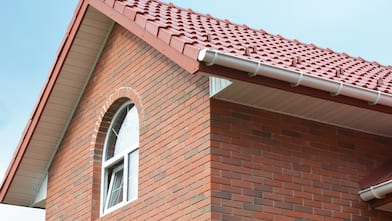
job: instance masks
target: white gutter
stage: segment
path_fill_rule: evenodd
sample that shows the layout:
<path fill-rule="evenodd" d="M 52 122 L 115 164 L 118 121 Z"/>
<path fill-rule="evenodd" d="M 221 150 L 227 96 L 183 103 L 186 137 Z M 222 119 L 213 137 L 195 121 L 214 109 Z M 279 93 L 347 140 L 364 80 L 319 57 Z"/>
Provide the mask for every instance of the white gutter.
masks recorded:
<path fill-rule="evenodd" d="M 369 187 L 369 188 L 362 190 L 357 193 L 359 193 L 362 200 L 367 201 L 374 199 L 380 199 L 384 198 L 387 194 L 392 193 L 392 180 L 388 180 L 390 181 L 387 181 L 377 185 Z"/>
<path fill-rule="evenodd" d="M 219 65 L 250 73 L 250 76 L 259 75 L 279 80 L 288 82 L 293 86 L 298 86 L 300 85 L 328 92 L 333 96 L 342 95 L 354 98 L 368 102 L 371 105 L 381 104 L 387 106 L 392 107 L 392 95 L 380 91 L 372 90 L 341 82 L 323 78 L 305 73 L 289 70 L 273 65 L 234 56 L 210 49 L 202 49 L 199 53 L 198 60 L 206 63 L 206 65 Z"/>

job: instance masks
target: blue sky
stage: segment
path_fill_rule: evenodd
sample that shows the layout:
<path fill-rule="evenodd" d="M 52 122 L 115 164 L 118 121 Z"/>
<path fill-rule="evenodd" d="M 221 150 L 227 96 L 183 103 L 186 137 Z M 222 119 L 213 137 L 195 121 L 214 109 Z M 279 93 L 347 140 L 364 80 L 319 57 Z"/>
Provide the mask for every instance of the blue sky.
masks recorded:
<path fill-rule="evenodd" d="M 11 159 L 13 153 L 32 110 L 37 101 L 40 92 L 46 78 L 49 70 L 55 58 L 56 53 L 66 31 L 68 24 L 72 17 L 78 0 L 71 0 L 55 1 L 43 0 L 33 1 L 23 0 L 21 1 L 2 1 L 2 5 L 0 8 L 0 26 L 2 29 L 0 37 L 0 80 L 1 84 L 0 91 L 0 138 L 1 142 L 0 151 L 0 179 L 2 179 L 4 173 Z M 34 209 L 28 209 L 19 207 L 0 205 L 1 220 L 10 220 L 14 221 L 25 220 L 44 220 L 44 210 Z"/>
<path fill-rule="evenodd" d="M 313 43 L 323 48 L 327 47 L 339 52 L 345 52 L 355 57 L 360 56 L 370 61 L 375 60 L 382 64 L 392 65 L 392 15 L 389 11 L 392 7 L 392 1 L 386 0 L 331 0 L 325 1 L 303 0 L 276 0 L 272 1 L 262 0 L 226 0 L 222 1 L 200 0 L 196 1 L 172 0 L 173 3 L 182 7 L 205 13 L 240 24 L 244 24 L 257 29 L 262 28 L 268 32 L 307 43 Z M 2 140 L 0 148 L 0 177 L 2 177 L 6 169 L 32 110 L 52 64 L 55 59 L 55 55 L 76 7 L 77 0 L 51 1 L 47 0 L 29 1 L 3 1 L 0 10 L 0 26 L 2 30 L 0 37 L 0 139 Z M 0 205 L 0 214 L 7 220 L 44 220 L 44 210 L 28 209 Z"/>

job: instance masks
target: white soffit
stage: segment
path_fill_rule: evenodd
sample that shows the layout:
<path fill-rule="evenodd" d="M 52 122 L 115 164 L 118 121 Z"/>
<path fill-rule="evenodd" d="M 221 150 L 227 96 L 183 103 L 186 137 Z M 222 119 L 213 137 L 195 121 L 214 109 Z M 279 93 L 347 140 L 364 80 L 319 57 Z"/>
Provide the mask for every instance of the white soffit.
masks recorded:
<path fill-rule="evenodd" d="M 5 203 L 23 206 L 38 206 L 33 204 L 40 192 L 41 184 L 43 184 L 51 160 L 54 155 L 77 105 L 81 95 L 97 60 L 104 45 L 106 38 L 110 32 L 113 22 L 108 18 L 94 8 L 89 7 L 73 42 L 55 85 L 44 109 L 36 129 L 30 141 L 29 145 L 10 187 L 4 201 Z M 45 207 L 45 200 L 40 199 L 39 207 Z"/>
<path fill-rule="evenodd" d="M 47 188 L 48 180 L 48 176 L 47 173 L 43 181 L 35 198 L 33 202 L 33 206 L 36 207 L 41 208 L 45 208 L 45 204 L 47 196 Z"/>
<path fill-rule="evenodd" d="M 370 110 L 335 102 L 286 91 L 269 87 L 249 83 L 230 79 L 231 84 L 227 84 L 223 89 L 218 84 L 216 87 L 221 89 L 212 96 L 213 98 L 240 104 L 279 113 L 311 120 L 328 124 L 356 130 L 388 137 L 392 137 L 392 131 L 390 127 L 392 120 L 392 115 L 390 114 Z M 212 77 L 210 85 L 220 81 L 216 77 Z"/>
<path fill-rule="evenodd" d="M 390 203 L 388 203 L 379 207 L 376 208 L 376 209 L 388 212 L 392 212 L 392 202 Z"/>
<path fill-rule="evenodd" d="M 209 79 L 209 84 L 210 88 L 209 93 L 210 91 L 210 97 L 212 97 L 217 94 L 222 90 L 223 90 L 232 84 L 233 83 L 229 80 L 221 78 L 210 76 Z"/>

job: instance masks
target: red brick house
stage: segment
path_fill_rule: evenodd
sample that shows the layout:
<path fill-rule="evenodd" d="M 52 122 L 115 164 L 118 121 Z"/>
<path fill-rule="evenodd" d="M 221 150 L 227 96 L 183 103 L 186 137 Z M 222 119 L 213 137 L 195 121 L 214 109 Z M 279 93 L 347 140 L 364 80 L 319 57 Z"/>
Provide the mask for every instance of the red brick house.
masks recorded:
<path fill-rule="evenodd" d="M 116 1 L 112 0 L 81 0 L 66 35 L 37 105 L 21 139 L 0 190 L 0 199 L 2 203 L 46 209 L 46 219 L 51 220 L 330 220 L 392 220 L 392 158 L 391 154 L 392 134 L 390 127 L 392 120 L 392 67 L 338 53 L 240 25 L 153 0 Z"/>

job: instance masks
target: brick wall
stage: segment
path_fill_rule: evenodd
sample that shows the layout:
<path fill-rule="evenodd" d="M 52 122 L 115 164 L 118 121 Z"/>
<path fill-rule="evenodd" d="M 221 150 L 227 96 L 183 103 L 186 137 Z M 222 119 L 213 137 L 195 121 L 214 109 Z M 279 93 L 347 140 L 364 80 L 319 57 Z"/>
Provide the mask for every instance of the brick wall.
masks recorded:
<path fill-rule="evenodd" d="M 208 99 L 208 77 L 191 75 L 155 50 L 119 26 L 115 26 L 112 34 L 93 74 L 61 145 L 50 168 L 46 214 L 48 220 L 211 220 L 218 220 L 291 220 L 295 221 L 316 220 L 372 220 L 392 220 L 391 215 L 370 209 L 358 196 L 358 181 L 390 156 L 391 140 L 371 135 L 220 101 Z M 112 104 L 124 97 L 132 99 L 138 108 L 141 126 L 139 184 L 139 199 L 99 219 L 101 163 L 105 124 L 102 120 L 108 113 Z"/>
<path fill-rule="evenodd" d="M 392 214 L 376 211 L 370 208 L 367 203 L 361 201 L 358 194 L 358 181 L 383 162 L 390 156 L 391 139 L 376 136 L 270 112 L 216 100 L 211 100 L 212 188 L 212 216 L 214 220 L 267 220 L 304 221 L 308 220 L 339 221 L 352 220 L 365 221 L 383 220 L 387 221 L 392 220 Z"/>
<path fill-rule="evenodd" d="M 59 150 L 49 171 L 49 179 L 46 218 L 52 220 L 160 220 L 164 217 L 169 220 L 210 219 L 210 190 L 209 119 L 208 77 L 191 75 L 136 37 L 116 24 L 98 64 L 92 76 Z M 140 140 L 139 198 L 123 207 L 99 219 L 101 163 L 105 126 L 102 120 L 110 106 L 122 97 L 131 98 L 135 103 L 139 112 L 141 131 Z"/>

